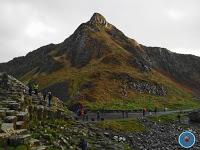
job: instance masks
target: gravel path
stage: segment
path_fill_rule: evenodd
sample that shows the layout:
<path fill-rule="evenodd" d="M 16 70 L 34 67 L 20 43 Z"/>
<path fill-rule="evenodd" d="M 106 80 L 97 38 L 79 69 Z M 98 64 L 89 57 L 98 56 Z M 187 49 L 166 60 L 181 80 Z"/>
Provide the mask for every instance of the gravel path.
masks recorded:
<path fill-rule="evenodd" d="M 107 112 L 105 113 L 100 113 L 100 118 L 103 118 L 105 120 L 109 120 L 124 119 L 128 119 L 142 117 L 144 115 L 140 112 L 129 112 L 128 114 L 128 118 L 127 118 L 125 114 L 123 118 L 123 113 L 121 112 Z M 156 115 L 153 111 L 152 113 L 148 112 L 147 113 L 145 116 L 149 116 L 154 115 L 152 116 L 159 115 L 157 116 L 161 115 L 165 115 L 169 114 L 176 113 L 180 112 L 180 110 L 174 110 L 172 111 L 164 111 L 166 112 L 162 111 L 158 112 L 157 113 Z M 97 121 L 97 113 L 92 112 L 88 112 L 88 120 L 89 122 L 93 121 L 91 120 L 93 117 L 94 121 Z M 182 113 L 186 113 L 192 111 L 192 109 L 188 109 L 184 110 L 181 110 Z M 79 121 L 82 121 L 82 119 L 81 119 L 75 115 L 73 116 L 79 118 Z"/>

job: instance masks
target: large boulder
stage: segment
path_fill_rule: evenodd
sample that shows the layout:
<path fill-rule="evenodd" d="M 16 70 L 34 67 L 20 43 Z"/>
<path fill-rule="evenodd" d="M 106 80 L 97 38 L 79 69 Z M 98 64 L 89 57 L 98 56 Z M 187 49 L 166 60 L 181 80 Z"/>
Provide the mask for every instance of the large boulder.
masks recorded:
<path fill-rule="evenodd" d="M 200 110 L 196 110 L 192 112 L 189 114 L 189 117 L 190 121 L 195 122 L 196 122 L 200 123 Z"/>

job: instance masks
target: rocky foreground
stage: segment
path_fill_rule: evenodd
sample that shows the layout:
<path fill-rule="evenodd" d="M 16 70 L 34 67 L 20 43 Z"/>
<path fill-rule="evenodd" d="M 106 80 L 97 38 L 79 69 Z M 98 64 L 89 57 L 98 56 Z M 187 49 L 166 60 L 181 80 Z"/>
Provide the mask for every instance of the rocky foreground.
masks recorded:
<path fill-rule="evenodd" d="M 178 138 L 179 136 L 183 131 L 190 130 L 195 134 L 197 140 L 196 143 L 192 149 L 196 150 L 200 149 L 200 141 L 199 143 L 200 135 L 200 125 L 191 125 L 183 123 L 179 123 L 177 122 L 158 124 L 154 122 L 148 121 L 144 119 L 140 120 L 143 122 L 146 127 L 150 129 L 147 132 L 135 134 L 129 134 L 128 136 L 132 144 L 132 148 L 135 149 L 148 150 L 155 149 L 170 150 L 181 149 L 180 145 L 178 143 Z"/>
<path fill-rule="evenodd" d="M 195 135 L 197 140 L 196 143 L 192 149 L 196 150 L 200 149 L 200 141 L 199 143 L 200 135 L 200 125 L 196 124 L 180 123 L 176 121 L 169 123 L 157 123 L 148 119 L 139 118 L 140 123 L 142 124 L 145 130 L 141 132 L 136 131 L 130 132 L 120 131 L 118 132 L 108 128 L 99 127 L 99 123 L 92 122 L 82 123 L 72 121 L 64 122 L 60 121 L 56 122 L 49 122 L 37 123 L 30 129 L 34 132 L 34 136 L 36 136 L 47 145 L 51 145 L 52 149 L 79 149 L 79 143 L 82 138 L 85 138 L 88 142 L 88 149 L 115 150 L 153 150 L 169 150 L 182 149 L 178 143 L 178 138 L 181 133 L 186 130 L 192 131 Z"/>
<path fill-rule="evenodd" d="M 0 134 L 0 149 L 14 148 L 19 147 L 23 150 L 29 149 L 36 150 L 44 150 L 48 149 L 57 150 L 66 150 L 70 149 L 75 150 L 80 150 L 80 141 L 85 138 L 88 143 L 88 149 L 105 150 L 149 150 L 168 150 L 181 149 L 177 140 L 179 135 L 186 130 L 192 130 L 196 137 L 197 141 L 193 148 L 194 149 L 200 149 L 200 124 L 188 124 L 187 117 L 179 123 L 176 119 L 169 122 L 161 122 L 148 118 L 139 118 L 134 120 L 134 122 L 127 120 L 124 124 L 123 120 L 120 120 L 121 123 L 112 125 L 108 123 L 108 126 L 101 126 L 104 121 L 96 122 L 79 122 L 74 120 L 71 113 L 65 108 L 61 101 L 55 98 L 52 108 L 47 107 L 46 101 L 43 101 L 39 93 L 38 97 L 35 95 L 29 96 L 24 90 L 28 88 L 20 82 L 9 76 L 8 88 L 0 87 L 0 123 L 1 127 Z M 133 130 L 126 130 L 126 128 L 130 128 Z"/>

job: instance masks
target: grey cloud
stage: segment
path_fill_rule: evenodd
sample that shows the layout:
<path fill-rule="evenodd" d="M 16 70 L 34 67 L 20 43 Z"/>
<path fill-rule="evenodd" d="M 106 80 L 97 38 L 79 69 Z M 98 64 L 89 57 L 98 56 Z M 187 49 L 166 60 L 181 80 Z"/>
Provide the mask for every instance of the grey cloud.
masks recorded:
<path fill-rule="evenodd" d="M 165 47 L 173 51 L 180 53 L 191 53 L 200 56 L 200 32 L 199 28 L 200 22 L 200 0 L 122 0 L 103 0 L 99 1 L 89 0 L 79 1 L 81 0 L 61 0 L 57 1 L 53 0 L 0 0 L 0 62 L 9 60 L 15 57 L 22 55 L 39 47 L 51 43 L 57 43 L 61 42 L 74 32 L 75 29 L 83 22 L 88 21 L 93 13 L 96 12 L 102 13 L 107 19 L 110 22 L 120 29 L 128 36 L 135 39 L 140 43 L 149 46 L 156 46 Z M 27 32 L 27 28 L 30 28 L 31 24 L 35 25 L 38 29 L 38 33 L 31 37 Z M 43 31 L 45 27 L 47 31 Z"/>

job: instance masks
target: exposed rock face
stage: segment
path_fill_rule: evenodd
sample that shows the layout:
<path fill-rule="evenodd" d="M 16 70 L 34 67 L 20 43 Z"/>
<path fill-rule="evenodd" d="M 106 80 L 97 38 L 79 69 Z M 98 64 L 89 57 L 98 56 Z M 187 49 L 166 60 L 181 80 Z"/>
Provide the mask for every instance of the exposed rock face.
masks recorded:
<path fill-rule="evenodd" d="M 144 72 L 148 72 L 151 71 L 151 66 L 147 63 L 144 62 L 144 61 L 137 59 L 139 58 L 135 58 L 131 60 L 130 59 L 130 64 L 140 69 L 140 71 Z"/>
<path fill-rule="evenodd" d="M 120 73 L 118 74 L 114 74 L 112 78 L 115 79 L 119 80 L 123 83 L 127 85 L 129 89 L 136 90 L 140 92 L 143 92 L 156 95 L 163 96 L 167 94 L 167 90 L 166 89 L 163 85 L 155 83 L 151 83 L 143 80 L 135 79 L 129 75 L 125 73 Z"/>
<path fill-rule="evenodd" d="M 107 22 L 105 18 L 104 19 L 104 15 L 103 17 L 102 15 L 98 13 L 94 13 L 90 20 L 90 22 L 91 24 L 96 23 L 103 25 L 103 26 L 107 26 L 108 23 Z"/>
<path fill-rule="evenodd" d="M 61 82 L 60 82 L 53 84 L 42 90 L 42 92 L 46 92 L 51 91 L 53 95 L 57 97 L 62 100 L 67 100 L 69 97 L 69 91 L 68 93 L 69 87 L 69 83 L 67 81 L 63 81 Z"/>
<path fill-rule="evenodd" d="M 200 110 L 196 110 L 192 112 L 189 114 L 190 121 L 195 122 L 196 122 L 200 123 Z"/>
<path fill-rule="evenodd" d="M 62 66 L 63 65 L 57 62 L 49 55 L 52 50 L 56 47 L 54 44 L 49 44 L 51 45 L 44 46 L 35 51 L 28 53 L 26 56 L 15 58 L 9 62 L 0 64 L 0 71 L 6 71 L 7 73 L 16 77 L 20 77 L 29 72 L 34 72 L 36 73 L 41 72 L 45 72 L 49 73 L 53 70 L 54 71 Z"/>
<path fill-rule="evenodd" d="M 200 58 L 196 56 L 190 55 L 179 54 L 171 52 L 168 50 L 163 48 L 153 47 L 145 47 L 146 52 L 150 59 L 150 60 L 152 67 L 166 74 L 180 83 L 189 87 L 192 88 L 193 91 L 200 94 Z"/>

